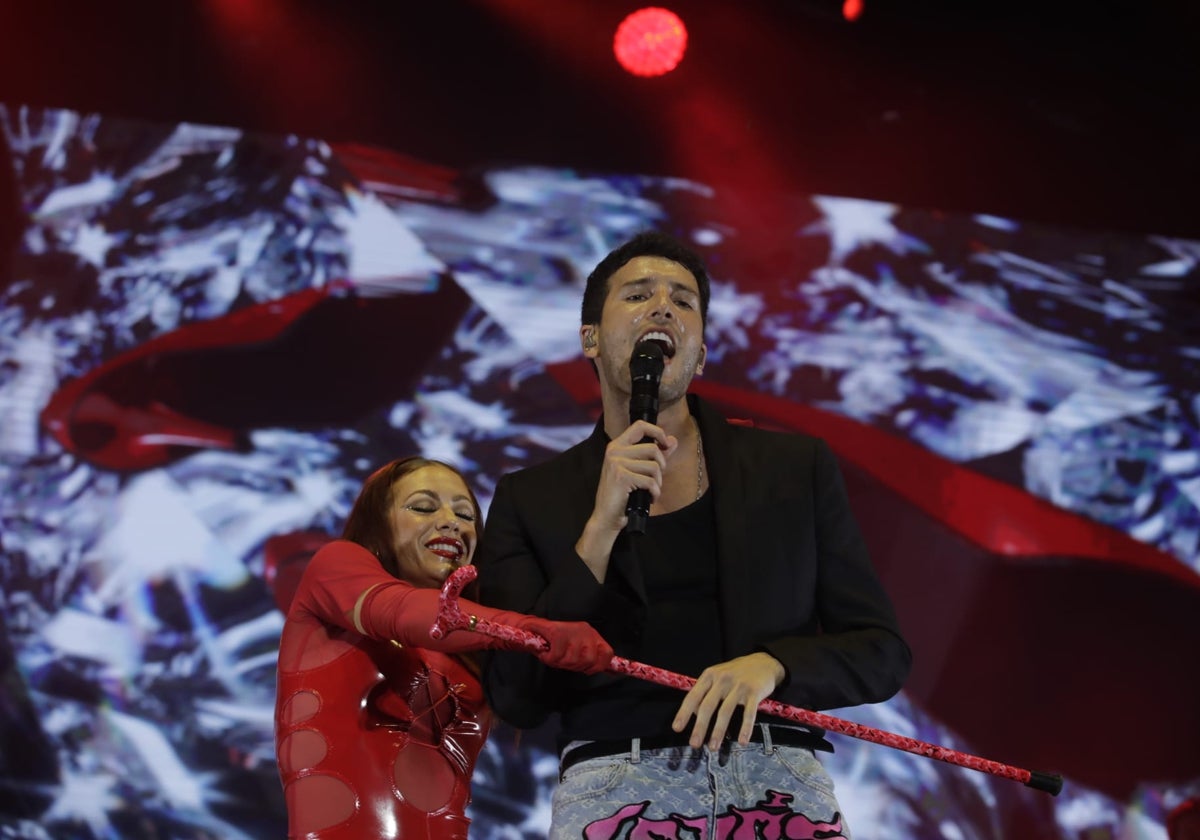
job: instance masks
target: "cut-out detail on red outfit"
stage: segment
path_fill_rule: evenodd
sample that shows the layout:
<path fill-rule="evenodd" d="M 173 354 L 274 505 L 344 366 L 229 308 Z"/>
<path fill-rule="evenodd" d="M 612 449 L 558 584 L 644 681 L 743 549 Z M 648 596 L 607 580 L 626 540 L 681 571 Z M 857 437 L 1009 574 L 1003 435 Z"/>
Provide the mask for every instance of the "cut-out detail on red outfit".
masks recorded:
<path fill-rule="evenodd" d="M 276 719 L 277 752 L 289 815 L 289 836 L 324 840 L 394 838 L 466 838 L 470 775 L 491 723 L 479 683 L 468 665 L 450 653 L 487 646 L 486 638 L 458 632 L 437 643 L 427 636 L 436 608 L 437 591 L 417 589 L 388 575 L 369 552 L 354 544 L 335 540 L 316 554 L 299 585 L 281 641 Z M 350 616 L 360 594 L 370 589 L 361 611 L 361 622 L 370 637 L 355 632 Z"/>
<path fill-rule="evenodd" d="M 358 544 L 337 539 L 320 548 L 305 569 L 291 602 L 280 643 L 275 721 L 277 757 L 287 805 L 290 837 L 320 840 L 402 838 L 430 840 L 465 840 L 469 820 L 465 817 L 471 773 L 492 721 L 475 670 L 452 654 L 495 648 L 525 650 L 526 645 L 464 630 L 435 639 L 429 634 L 438 616 L 439 590 L 418 587 L 390 576 L 371 553 Z M 488 607 L 464 599 L 460 604 L 480 620 L 515 628 L 543 640 L 545 648 L 538 656 L 545 665 L 595 674 L 612 660 L 612 649 L 587 623 L 553 621 Z"/>

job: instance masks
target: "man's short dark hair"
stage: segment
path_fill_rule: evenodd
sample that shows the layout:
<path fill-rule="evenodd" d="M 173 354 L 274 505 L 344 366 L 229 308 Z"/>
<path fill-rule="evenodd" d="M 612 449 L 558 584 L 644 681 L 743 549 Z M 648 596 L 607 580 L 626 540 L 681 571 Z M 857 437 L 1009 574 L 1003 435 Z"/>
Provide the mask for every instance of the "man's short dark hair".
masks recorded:
<path fill-rule="evenodd" d="M 709 277 L 703 260 L 697 253 L 668 234 L 657 231 L 647 231 L 639 234 L 609 253 L 595 268 L 587 278 L 581 310 L 581 325 L 600 324 L 603 307 L 609 290 L 609 281 L 612 275 L 632 259 L 644 256 L 662 257 L 678 263 L 690 272 L 696 280 L 700 299 L 700 310 L 702 324 L 706 324 L 710 292 Z"/>

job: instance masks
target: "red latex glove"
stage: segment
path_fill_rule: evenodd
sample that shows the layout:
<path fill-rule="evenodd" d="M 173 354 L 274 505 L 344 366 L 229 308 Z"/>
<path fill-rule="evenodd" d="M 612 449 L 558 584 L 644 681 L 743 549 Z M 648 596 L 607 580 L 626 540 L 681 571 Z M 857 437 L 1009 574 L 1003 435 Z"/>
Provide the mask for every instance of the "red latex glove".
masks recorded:
<path fill-rule="evenodd" d="M 585 622 L 561 622 L 528 615 L 512 614 L 515 618 L 511 623 L 517 627 L 545 638 L 550 644 L 549 649 L 535 655 L 544 664 L 551 667 L 593 674 L 605 671 L 614 656 L 613 650 L 600 634 Z"/>

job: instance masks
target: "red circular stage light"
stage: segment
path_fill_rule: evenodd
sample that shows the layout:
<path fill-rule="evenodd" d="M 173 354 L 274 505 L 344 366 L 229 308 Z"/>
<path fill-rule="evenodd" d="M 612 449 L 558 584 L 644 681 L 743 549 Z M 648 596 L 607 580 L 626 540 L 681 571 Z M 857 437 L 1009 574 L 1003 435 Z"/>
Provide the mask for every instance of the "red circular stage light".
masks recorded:
<path fill-rule="evenodd" d="M 844 0 L 843 7 L 843 15 L 846 20 L 852 22 L 858 19 L 862 14 L 864 6 L 863 0 Z"/>
<path fill-rule="evenodd" d="M 687 43 L 687 31 L 679 17 L 667 9 L 655 7 L 646 7 L 632 13 L 623 20 L 616 30 L 613 47 L 618 62 L 629 72 L 635 75 L 649 77 L 665 74 L 675 68 L 683 57 Z"/>

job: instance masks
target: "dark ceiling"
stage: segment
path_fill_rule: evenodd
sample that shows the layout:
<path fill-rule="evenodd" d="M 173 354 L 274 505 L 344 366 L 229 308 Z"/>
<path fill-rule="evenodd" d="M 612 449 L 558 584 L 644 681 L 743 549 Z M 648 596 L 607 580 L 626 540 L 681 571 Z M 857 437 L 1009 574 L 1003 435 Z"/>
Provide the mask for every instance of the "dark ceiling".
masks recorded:
<path fill-rule="evenodd" d="M 6 0 L 0 10 L 0 100 L 167 121 L 185 120 L 372 143 L 453 167 L 520 162 L 690 177 L 744 187 L 848 195 L 1106 229 L 1200 236 L 1200 38 L 1200 15 L 1184 0 L 1115 1 L 865 0 L 866 12 L 854 25 L 840 18 L 841 0 L 683 0 L 667 3 L 688 25 L 691 45 L 682 66 L 666 77 L 645 81 L 625 74 L 612 59 L 611 34 L 624 15 L 644 4 L 612 0 L 342 0 L 152 0 L 141 2 Z"/>

